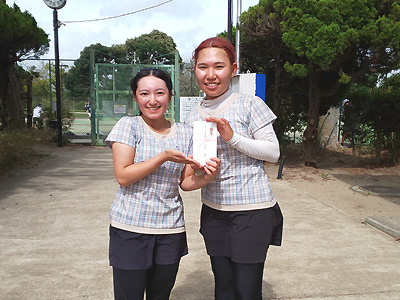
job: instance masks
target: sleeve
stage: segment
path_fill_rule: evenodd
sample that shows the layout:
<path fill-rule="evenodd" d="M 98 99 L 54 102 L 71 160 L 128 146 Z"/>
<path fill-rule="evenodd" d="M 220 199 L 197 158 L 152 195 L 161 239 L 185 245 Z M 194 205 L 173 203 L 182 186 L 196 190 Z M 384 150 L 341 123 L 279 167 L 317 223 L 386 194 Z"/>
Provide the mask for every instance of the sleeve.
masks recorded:
<path fill-rule="evenodd" d="M 180 148 L 178 149 L 182 152 L 187 156 L 191 154 L 193 154 L 193 132 L 192 127 L 186 124 L 182 123 L 176 123 L 179 129 L 179 131 L 177 134 L 177 141 L 175 141 L 176 145 L 181 145 L 182 149 Z"/>
<path fill-rule="evenodd" d="M 189 125 L 189 142 L 188 151 L 188 155 L 192 155 L 193 153 L 193 131 L 191 127 Z"/>
<path fill-rule="evenodd" d="M 256 132 L 257 131 L 261 128 L 269 124 L 273 124 L 277 117 L 261 98 L 257 97 L 251 97 L 250 100 L 250 104 L 249 125 L 252 132 Z"/>
<path fill-rule="evenodd" d="M 131 117 L 123 117 L 116 123 L 112 130 L 107 137 L 105 141 L 106 145 L 111 148 L 113 143 L 116 142 L 123 143 L 135 148 L 137 140 L 137 131 L 133 121 L 135 120 Z"/>
<path fill-rule="evenodd" d="M 265 161 L 275 162 L 279 159 L 280 153 L 279 143 L 271 123 L 261 128 L 254 133 L 254 139 L 245 137 L 235 133 L 232 137 L 228 142 L 232 147 L 241 152 L 253 158 Z"/>

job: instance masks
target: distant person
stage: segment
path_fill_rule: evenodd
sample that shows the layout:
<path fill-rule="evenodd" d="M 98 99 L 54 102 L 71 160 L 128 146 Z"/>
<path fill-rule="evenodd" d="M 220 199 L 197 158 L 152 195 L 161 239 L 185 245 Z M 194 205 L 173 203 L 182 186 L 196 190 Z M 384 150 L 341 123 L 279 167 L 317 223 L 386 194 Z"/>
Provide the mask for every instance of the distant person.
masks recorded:
<path fill-rule="evenodd" d="M 169 121 L 164 117 L 172 96 L 172 81 L 164 71 L 157 69 L 142 69 L 130 82 L 134 99 L 142 114 L 135 117 L 122 116 L 106 139 L 106 144 L 112 148 L 115 177 L 120 185 L 110 211 L 111 224 L 110 229 L 109 260 L 113 270 L 114 296 L 116 300 L 142 300 L 146 291 L 146 300 L 168 300 L 175 282 L 181 257 L 188 253 L 182 201 L 179 191 L 179 187 L 186 191 L 197 189 L 210 182 L 219 171 L 219 158 L 212 158 L 203 169 L 205 173 L 201 176 L 194 175 L 194 170 L 190 164 L 198 164 L 189 156 L 192 152 L 192 131 L 190 126 Z"/>
<path fill-rule="evenodd" d="M 86 102 L 85 105 L 84 109 L 86 113 L 87 113 L 89 118 L 91 118 L 91 108 L 89 102 Z"/>
<path fill-rule="evenodd" d="M 203 236 L 214 276 L 215 288 L 215 299 L 262 299 L 262 286 L 264 265 L 269 245 L 281 246 L 283 218 L 277 201 L 272 192 L 264 166 L 264 161 L 276 162 L 280 155 L 279 143 L 272 125 L 277 117 L 260 97 L 232 92 L 231 81 L 237 71 L 236 55 L 233 45 L 223 38 L 211 38 L 202 42 L 195 50 L 193 54 L 195 74 L 199 87 L 205 94 L 204 99 L 186 116 L 185 123 L 191 125 L 196 121 L 208 121 L 216 123 L 219 134 L 217 143 L 218 155 L 221 160 L 221 172 L 208 184 L 202 188 L 202 204 L 200 231 Z"/>
<path fill-rule="evenodd" d="M 42 104 L 39 103 L 33 110 L 33 127 L 40 129 L 42 129 L 44 125 L 43 120 L 43 111 Z"/>

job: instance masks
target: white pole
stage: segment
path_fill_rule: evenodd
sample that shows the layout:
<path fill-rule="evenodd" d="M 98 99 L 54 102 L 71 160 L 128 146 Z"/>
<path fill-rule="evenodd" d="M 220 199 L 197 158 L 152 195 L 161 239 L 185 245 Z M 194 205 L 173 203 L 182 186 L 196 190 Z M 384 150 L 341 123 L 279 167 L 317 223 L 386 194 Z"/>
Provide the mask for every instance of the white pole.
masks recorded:
<path fill-rule="evenodd" d="M 240 59 L 240 31 L 238 27 L 239 27 L 240 21 L 240 16 L 242 12 L 242 0 L 237 0 L 237 15 L 236 34 L 236 60 L 238 68 L 237 73 L 238 75 L 240 72 L 240 63 L 239 65 Z"/>

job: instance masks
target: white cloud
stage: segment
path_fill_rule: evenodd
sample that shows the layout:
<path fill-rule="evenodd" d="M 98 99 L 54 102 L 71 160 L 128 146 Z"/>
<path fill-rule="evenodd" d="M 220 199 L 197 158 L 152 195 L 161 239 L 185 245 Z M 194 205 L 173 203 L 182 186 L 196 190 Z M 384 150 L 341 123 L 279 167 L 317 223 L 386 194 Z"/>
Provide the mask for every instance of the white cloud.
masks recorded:
<path fill-rule="evenodd" d="M 189 60 L 194 49 L 202 40 L 227 30 L 227 1 L 221 0 L 174 0 L 161 6 L 123 17 L 103 21 L 80 23 L 69 23 L 59 28 L 59 40 L 60 58 L 77 59 L 84 47 L 96 43 L 100 43 L 106 46 L 110 46 L 114 44 L 123 44 L 129 38 L 133 38 L 150 32 L 154 29 L 160 30 L 173 38 L 182 57 L 185 61 Z M 151 0 L 141 1 L 121 0 L 117 1 L 103 0 L 94 1 L 84 0 L 67 0 L 66 6 L 58 11 L 58 20 L 65 21 L 87 20 L 115 16 L 139 10 L 165 2 L 167 0 Z M 38 25 L 48 33 L 51 40 L 49 52 L 43 58 L 54 58 L 54 42 L 52 21 L 53 17 L 52 10 L 45 5 L 43 1 L 37 0 L 7 0 L 7 6 L 16 3 L 23 11 L 28 10 L 37 21 Z M 249 7 L 257 4 L 259 0 L 242 0 L 242 10 L 246 11 Z M 236 7 L 237 1 L 233 0 L 234 14 L 233 20 L 236 20 Z"/>

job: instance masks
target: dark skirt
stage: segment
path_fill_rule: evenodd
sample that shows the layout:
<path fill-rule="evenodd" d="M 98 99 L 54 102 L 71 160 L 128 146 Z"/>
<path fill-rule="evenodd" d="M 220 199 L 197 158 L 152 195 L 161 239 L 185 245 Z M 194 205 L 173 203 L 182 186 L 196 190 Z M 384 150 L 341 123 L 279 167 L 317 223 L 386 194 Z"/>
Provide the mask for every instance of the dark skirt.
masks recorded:
<path fill-rule="evenodd" d="M 141 234 L 123 230 L 110 226 L 110 230 L 109 256 L 110 266 L 125 270 L 143 270 L 151 268 L 154 265 L 167 265 L 174 264 L 180 261 L 181 257 L 187 254 L 188 252 L 186 232 L 174 234 Z"/>
<path fill-rule="evenodd" d="M 213 256 L 223 256 L 231 258 L 232 261 L 239 263 L 260 263 L 265 262 L 267 252 L 270 245 L 280 246 L 282 241 L 283 221 L 283 217 L 280 208 L 278 204 L 270 208 L 256 210 L 240 211 L 220 211 L 203 204 L 201 214 L 201 225 L 200 232 L 203 236 L 205 243 L 208 255 Z"/>

